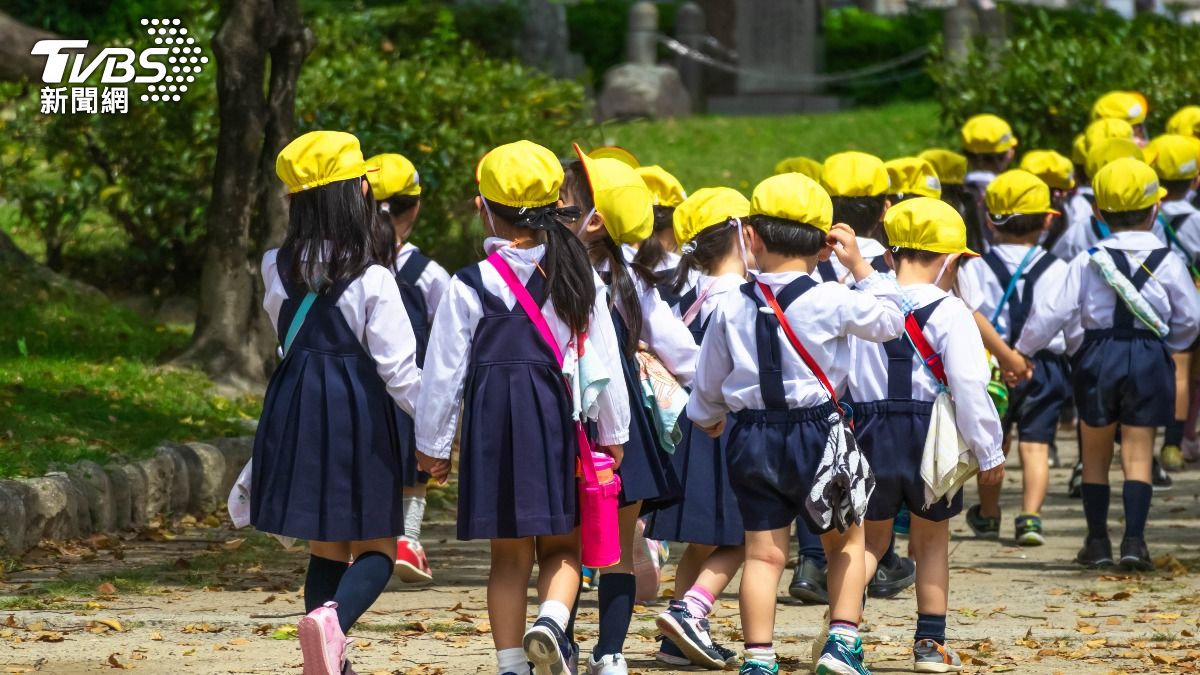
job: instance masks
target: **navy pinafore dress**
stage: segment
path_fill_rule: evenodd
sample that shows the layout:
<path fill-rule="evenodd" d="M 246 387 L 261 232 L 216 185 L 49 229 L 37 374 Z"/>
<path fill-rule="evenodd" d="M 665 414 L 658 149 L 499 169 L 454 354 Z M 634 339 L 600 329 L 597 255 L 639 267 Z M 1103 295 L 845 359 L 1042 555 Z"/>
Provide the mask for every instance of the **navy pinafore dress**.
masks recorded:
<path fill-rule="evenodd" d="M 431 326 L 428 319 L 428 302 L 417 283 L 431 260 L 419 251 L 413 251 L 399 270 L 394 275 L 415 337 L 417 346 L 416 359 L 418 367 L 423 368 Z M 416 460 L 415 425 L 412 418 L 397 405 L 395 411 L 402 452 L 405 460 L 404 486 L 411 487 L 427 484 L 430 478 L 429 474 L 418 470 Z"/>
<path fill-rule="evenodd" d="M 651 514 L 646 530 L 646 538 L 714 546 L 738 546 L 744 543 L 745 530 L 735 494 L 729 481 L 726 454 L 727 443 L 735 421 L 730 414 L 723 435 L 718 439 L 711 438 L 684 416 L 679 419 L 682 435 L 672 457 L 672 465 L 682 484 L 682 496 L 680 502 L 663 507 Z M 688 327 L 696 342 L 700 345 L 708 325 L 698 314 Z M 699 297 L 694 287 L 679 299 L 680 314 L 686 314 Z"/>
<path fill-rule="evenodd" d="M 457 537 L 462 540 L 515 538 L 568 534 L 578 524 L 576 464 L 578 445 L 571 416 L 572 408 L 555 355 L 518 302 L 511 308 L 484 287 L 479 264 L 461 270 L 455 275 L 477 293 L 484 310 L 473 335 L 465 384 L 460 449 L 458 518 Z M 545 302 L 544 278 L 535 273 L 525 287 L 540 306 Z"/>
<path fill-rule="evenodd" d="M 400 451 L 393 400 L 378 374 L 376 363 L 352 331 L 336 303 L 351 281 L 344 281 L 318 295 L 267 388 L 254 445 L 251 496 L 251 523 L 260 531 L 309 540 L 332 542 L 357 541 L 397 536 L 404 533 L 402 503 L 404 459 Z M 286 275 L 290 253 L 282 249 L 278 254 L 278 268 L 288 295 L 278 318 L 277 333 L 285 336 L 308 288 Z"/>

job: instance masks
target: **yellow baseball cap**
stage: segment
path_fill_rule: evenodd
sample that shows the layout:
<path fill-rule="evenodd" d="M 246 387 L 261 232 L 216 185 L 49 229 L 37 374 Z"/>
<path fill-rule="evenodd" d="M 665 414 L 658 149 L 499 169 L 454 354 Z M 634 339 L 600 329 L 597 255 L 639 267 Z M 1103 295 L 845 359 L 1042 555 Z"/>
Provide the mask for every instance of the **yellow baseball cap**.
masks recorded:
<path fill-rule="evenodd" d="M 850 151 L 831 155 L 824 162 L 820 181 L 829 196 L 844 197 L 867 197 L 883 195 L 888 192 L 890 180 L 883 162 L 878 157 L 862 152 Z"/>
<path fill-rule="evenodd" d="M 1099 170 L 1093 181 L 1097 205 L 1101 211 L 1114 212 L 1122 212 L 1135 211 L 1148 208 L 1159 202 L 1168 193 L 1160 186 L 1158 177 L 1152 168 L 1138 159 L 1124 157 L 1112 161 Z"/>
<path fill-rule="evenodd" d="M 799 173 L 807 176 L 816 181 L 820 181 L 822 176 L 823 168 L 822 163 L 808 157 L 800 156 L 785 159 L 776 164 L 773 171 L 777 175 L 787 173 Z"/>
<path fill-rule="evenodd" d="M 751 205 L 744 195 L 733 189 L 725 187 L 699 189 L 677 207 L 673 215 L 673 228 L 676 240 L 681 245 L 686 244 L 707 228 L 722 224 L 732 218 L 745 218 L 750 214 Z"/>
<path fill-rule="evenodd" d="M 531 208 L 557 203 L 564 175 L 561 163 L 552 151 L 527 139 L 495 147 L 485 155 L 478 165 L 477 171 L 480 193 L 487 201 L 515 208 Z"/>
<path fill-rule="evenodd" d="M 995 178 L 988 186 L 985 195 L 985 204 L 989 214 L 1001 217 L 1013 215 L 1059 213 L 1051 207 L 1049 186 L 1034 174 L 1025 170 L 1017 169 L 1004 172 Z"/>
<path fill-rule="evenodd" d="M 635 169 L 641 166 L 640 162 L 632 152 L 619 146 L 611 145 L 609 146 L 602 146 L 592 149 L 587 155 L 593 159 L 600 159 L 605 158 L 617 160 Z"/>
<path fill-rule="evenodd" d="M 1074 166 L 1071 160 L 1057 152 L 1052 150 L 1031 150 L 1022 157 L 1019 168 L 1036 176 L 1052 189 L 1065 190 L 1071 189 L 1075 186 L 1074 171 Z"/>
<path fill-rule="evenodd" d="M 1123 138 L 1109 138 L 1101 141 L 1090 149 L 1087 156 L 1086 169 L 1087 175 L 1091 178 L 1095 177 L 1100 169 L 1111 161 L 1121 158 L 1133 158 L 1144 162 L 1144 153 L 1134 140 Z"/>
<path fill-rule="evenodd" d="M 966 121 L 961 130 L 961 135 L 964 149 L 968 152 L 979 154 L 998 154 L 1003 153 L 1017 146 L 1018 142 L 1009 124 L 1000 117 L 990 114 L 981 114 L 972 117 Z"/>
<path fill-rule="evenodd" d="M 1085 133 L 1076 134 L 1072 144 L 1071 155 L 1072 164 L 1078 166 L 1086 166 L 1087 144 Z"/>
<path fill-rule="evenodd" d="M 1141 124 L 1145 121 L 1148 109 L 1147 101 L 1143 95 L 1137 92 L 1123 91 L 1111 91 L 1098 98 L 1092 109 L 1091 115 L 1092 119 L 1118 119 L 1123 120 L 1133 125 Z"/>
<path fill-rule="evenodd" d="M 751 201 L 750 215 L 760 215 L 789 220 L 813 226 L 827 233 L 831 230 L 833 214 L 832 203 L 829 195 L 818 183 L 807 176 L 797 173 L 788 173 L 774 176 L 763 181 L 754 189 Z"/>
<path fill-rule="evenodd" d="M 1177 181 L 1190 180 L 1198 176 L 1198 147 L 1200 140 L 1193 136 L 1185 136 L 1173 134 L 1166 134 L 1156 138 L 1144 149 L 1149 163 L 1162 181 Z"/>
<path fill-rule="evenodd" d="M 635 168 L 635 170 L 653 194 L 654 205 L 673 208 L 677 207 L 687 198 L 687 194 L 682 185 L 674 176 L 658 165 Z"/>
<path fill-rule="evenodd" d="M 973 257 L 979 256 L 966 245 L 966 228 L 962 217 L 955 208 L 940 200 L 924 197 L 918 197 L 903 202 L 888 209 L 884 217 L 884 226 L 888 239 L 888 246 Z"/>
<path fill-rule="evenodd" d="M 277 156 L 276 171 L 290 194 L 335 182 L 365 176 L 368 170 L 361 151 L 358 139 L 353 134 L 337 131 L 313 131 L 304 134 L 291 141 Z"/>
<path fill-rule="evenodd" d="M 653 194 L 633 168 L 620 160 L 607 157 L 596 159 L 583 152 L 576 144 L 574 148 L 582 163 L 591 189 L 596 210 L 602 215 L 607 233 L 618 243 L 638 243 L 651 235 L 653 230 Z"/>
<path fill-rule="evenodd" d="M 420 196 L 421 190 L 419 175 L 413 163 L 400 154 L 384 153 L 368 158 L 366 162 L 369 171 L 367 177 L 376 200 L 384 200 L 397 195 L 412 196 Z"/>
<path fill-rule="evenodd" d="M 1182 108 L 1174 113 L 1169 119 L 1166 126 L 1167 133 L 1188 136 L 1195 136 L 1200 135 L 1200 106 L 1190 105 Z"/>
<path fill-rule="evenodd" d="M 1113 138 L 1134 139 L 1133 127 L 1125 120 L 1113 118 L 1105 118 L 1096 120 L 1089 124 L 1084 133 L 1085 139 L 1084 150 L 1086 155 L 1102 141 Z"/>
<path fill-rule="evenodd" d="M 904 157 L 885 162 L 884 166 L 889 178 L 890 186 L 887 193 L 901 195 L 915 195 L 933 198 L 941 198 L 941 183 L 932 165 L 927 161 L 918 157 Z"/>
<path fill-rule="evenodd" d="M 964 183 L 967 170 L 967 159 L 962 154 L 941 148 L 933 148 L 922 152 L 917 156 L 926 160 L 932 165 L 942 185 L 960 185 Z"/>

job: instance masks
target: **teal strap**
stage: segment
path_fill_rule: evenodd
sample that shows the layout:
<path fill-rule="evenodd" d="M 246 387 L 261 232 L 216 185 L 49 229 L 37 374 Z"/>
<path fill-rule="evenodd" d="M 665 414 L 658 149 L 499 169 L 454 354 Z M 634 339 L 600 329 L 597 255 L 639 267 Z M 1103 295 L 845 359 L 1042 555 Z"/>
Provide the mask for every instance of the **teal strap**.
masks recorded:
<path fill-rule="evenodd" d="M 1030 248 L 1019 264 L 1011 277 L 1006 289 L 991 318 L 990 323 L 999 331 L 997 323 L 999 317 L 1009 301 L 1024 270 L 1039 247 L 1035 246 Z"/>
<path fill-rule="evenodd" d="M 1200 280 L 1200 272 L 1195 263 L 1195 257 L 1180 240 L 1176 231 L 1160 211 L 1157 217 L 1162 226 L 1170 244 L 1176 246 L 1184 255 L 1189 272 L 1194 280 Z"/>
<path fill-rule="evenodd" d="M 304 297 L 293 318 L 287 334 L 284 341 L 283 348 L 284 354 L 287 354 L 307 314 L 311 308 L 317 296 L 315 292 L 310 291 Z"/>

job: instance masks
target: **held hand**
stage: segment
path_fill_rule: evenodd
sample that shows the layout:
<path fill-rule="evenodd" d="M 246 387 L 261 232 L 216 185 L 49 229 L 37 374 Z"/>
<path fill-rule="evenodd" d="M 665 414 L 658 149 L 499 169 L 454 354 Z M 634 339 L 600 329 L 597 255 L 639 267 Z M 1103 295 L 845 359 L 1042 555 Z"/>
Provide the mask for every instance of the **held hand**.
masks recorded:
<path fill-rule="evenodd" d="M 860 281 L 871 275 L 875 271 L 863 258 L 857 242 L 857 237 L 851 227 L 842 223 L 833 225 L 827 237 L 827 243 L 835 249 L 839 262 L 853 273 L 856 280 Z"/>
<path fill-rule="evenodd" d="M 1022 374 L 1026 372 L 1028 365 L 1025 358 L 1018 352 L 1012 349 L 1006 349 L 998 350 L 995 354 L 1002 371 Z"/>
<path fill-rule="evenodd" d="M 618 444 L 616 445 L 599 445 L 596 449 L 603 453 L 611 456 L 614 461 L 614 469 L 619 468 L 622 462 L 624 453 L 623 449 L 623 445 Z"/>
<path fill-rule="evenodd" d="M 998 485 L 1002 483 L 1005 471 L 1003 464 L 988 470 L 980 472 L 978 478 L 979 485 L 987 486 Z"/>
<path fill-rule="evenodd" d="M 707 427 L 701 427 L 701 430 L 711 437 L 714 438 L 718 438 L 723 434 L 726 423 L 726 418 L 721 418 L 720 420 L 711 426 Z"/>
<path fill-rule="evenodd" d="M 437 459 L 417 451 L 417 463 L 420 470 L 431 475 L 437 482 L 443 484 L 447 481 L 451 467 L 450 459 Z"/>

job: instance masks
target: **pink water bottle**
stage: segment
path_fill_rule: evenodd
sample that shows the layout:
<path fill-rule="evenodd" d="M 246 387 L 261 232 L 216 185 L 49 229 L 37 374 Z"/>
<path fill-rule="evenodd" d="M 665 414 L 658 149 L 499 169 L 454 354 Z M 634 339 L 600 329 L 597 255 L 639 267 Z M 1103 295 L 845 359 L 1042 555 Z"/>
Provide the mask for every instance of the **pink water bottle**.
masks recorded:
<path fill-rule="evenodd" d="M 615 463 L 612 457 L 606 454 L 593 451 L 581 427 L 578 432 L 580 452 L 579 504 L 581 532 L 581 561 L 584 566 L 595 568 L 610 567 L 620 562 L 621 554 L 618 514 L 621 485 L 620 477 L 615 473 Z"/>

